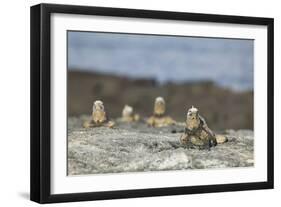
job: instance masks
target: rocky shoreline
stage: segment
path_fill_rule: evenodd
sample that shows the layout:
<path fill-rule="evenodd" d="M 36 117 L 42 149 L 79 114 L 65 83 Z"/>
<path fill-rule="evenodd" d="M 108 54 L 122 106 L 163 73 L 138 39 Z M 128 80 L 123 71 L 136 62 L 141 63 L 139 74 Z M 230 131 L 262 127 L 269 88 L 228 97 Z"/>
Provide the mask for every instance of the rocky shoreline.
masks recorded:
<path fill-rule="evenodd" d="M 252 130 L 228 130 L 216 132 L 227 136 L 228 142 L 219 145 L 208 150 L 200 150 L 196 148 L 188 149 L 180 145 L 179 138 L 184 128 L 181 123 L 175 126 L 156 128 L 148 127 L 144 122 L 137 122 L 129 124 L 122 123 L 115 120 L 116 126 L 112 129 L 104 127 L 85 129 L 82 126 L 83 121 L 87 119 L 87 115 L 78 117 L 72 117 L 68 118 L 68 175 L 76 175 L 106 173 L 135 172 L 152 171 L 177 170 L 198 169 L 241 167 L 249 167 L 254 165 L 254 134 Z"/>

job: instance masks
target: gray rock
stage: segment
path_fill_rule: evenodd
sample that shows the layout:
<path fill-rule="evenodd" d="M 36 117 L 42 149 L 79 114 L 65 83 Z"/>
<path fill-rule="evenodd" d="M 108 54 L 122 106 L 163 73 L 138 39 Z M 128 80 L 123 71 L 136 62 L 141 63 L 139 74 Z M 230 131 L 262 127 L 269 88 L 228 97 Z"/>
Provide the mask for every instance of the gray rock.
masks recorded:
<path fill-rule="evenodd" d="M 199 169 L 219 168 L 240 167 L 248 167 L 254 165 L 254 158 L 253 154 L 254 148 L 254 142 L 253 131 L 247 130 L 226 130 L 225 133 L 229 141 L 212 148 L 211 150 L 187 149 L 179 144 L 179 138 L 184 129 L 181 125 L 159 128 L 148 127 L 144 122 L 137 122 L 128 124 L 119 122 L 118 121 L 113 129 L 104 127 L 85 129 L 81 127 L 83 123 L 89 117 L 83 116 L 81 117 L 72 117 L 68 119 L 68 175 L 74 175 L 104 173 L 132 172 L 143 171 L 153 171 Z"/>

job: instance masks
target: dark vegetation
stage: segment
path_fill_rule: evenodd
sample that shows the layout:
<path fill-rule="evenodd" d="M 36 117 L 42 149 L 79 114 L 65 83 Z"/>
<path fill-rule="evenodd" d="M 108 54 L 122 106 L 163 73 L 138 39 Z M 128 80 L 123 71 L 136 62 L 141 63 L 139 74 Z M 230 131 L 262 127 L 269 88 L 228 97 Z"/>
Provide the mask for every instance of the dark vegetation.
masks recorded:
<path fill-rule="evenodd" d="M 117 76 L 94 73 L 68 71 L 68 116 L 78 116 L 84 114 L 91 114 L 93 101 L 99 99 L 104 102 L 105 108 L 109 117 L 116 118 L 121 116 L 121 112 L 125 104 L 133 106 L 135 111 L 143 117 L 147 117 L 152 114 L 154 101 L 155 97 L 162 96 L 166 101 L 167 113 L 178 121 L 184 121 L 187 109 L 193 105 L 199 109 L 202 116 L 206 119 L 209 126 L 215 130 L 232 129 L 253 129 L 253 91 L 237 92 L 216 86 L 214 83 L 206 81 L 202 82 L 183 83 L 179 84 L 171 83 L 160 85 L 154 80 L 144 79 L 131 79 Z"/>

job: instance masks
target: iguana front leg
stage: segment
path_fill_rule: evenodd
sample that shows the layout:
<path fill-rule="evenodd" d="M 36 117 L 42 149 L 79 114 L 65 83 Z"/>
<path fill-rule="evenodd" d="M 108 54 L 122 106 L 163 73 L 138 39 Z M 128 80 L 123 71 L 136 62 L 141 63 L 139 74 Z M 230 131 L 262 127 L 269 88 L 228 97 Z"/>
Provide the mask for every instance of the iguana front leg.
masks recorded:
<path fill-rule="evenodd" d="M 183 145 L 188 148 L 192 148 L 192 145 L 189 135 L 184 133 L 184 134 L 181 135 L 180 139 L 180 143 Z"/>

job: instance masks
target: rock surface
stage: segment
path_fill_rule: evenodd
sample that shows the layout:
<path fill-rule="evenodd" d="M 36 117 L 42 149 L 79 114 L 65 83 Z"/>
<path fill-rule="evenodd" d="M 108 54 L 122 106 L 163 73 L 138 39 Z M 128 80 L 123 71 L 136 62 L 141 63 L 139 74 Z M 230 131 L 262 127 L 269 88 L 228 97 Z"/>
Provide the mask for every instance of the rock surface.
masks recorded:
<path fill-rule="evenodd" d="M 248 167 L 254 165 L 254 139 L 253 132 L 249 130 L 227 130 L 223 133 L 228 137 L 228 142 L 214 147 L 210 150 L 188 149 L 180 145 L 179 138 L 184 129 L 181 125 L 159 128 L 154 128 L 148 127 L 144 122 L 129 123 L 131 124 L 116 122 L 116 126 L 112 129 L 104 127 L 85 129 L 81 127 L 83 121 L 89 117 L 82 117 L 77 118 L 73 117 L 68 119 L 68 174 L 72 175 L 127 172 L 146 171 L 197 169 L 241 167 Z"/>

